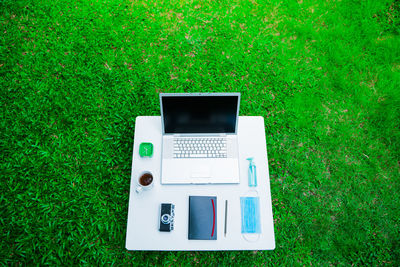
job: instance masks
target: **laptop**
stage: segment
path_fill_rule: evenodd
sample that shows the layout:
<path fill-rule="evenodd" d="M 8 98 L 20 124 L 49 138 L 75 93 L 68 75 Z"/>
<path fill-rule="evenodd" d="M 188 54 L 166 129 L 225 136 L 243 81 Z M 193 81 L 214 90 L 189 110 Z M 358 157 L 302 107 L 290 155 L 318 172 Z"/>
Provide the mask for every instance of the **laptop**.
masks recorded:
<path fill-rule="evenodd" d="M 160 101 L 162 128 L 162 149 L 161 184 L 214 184 L 239 183 L 239 169 L 237 133 L 240 98 L 240 93 L 160 93 Z"/>

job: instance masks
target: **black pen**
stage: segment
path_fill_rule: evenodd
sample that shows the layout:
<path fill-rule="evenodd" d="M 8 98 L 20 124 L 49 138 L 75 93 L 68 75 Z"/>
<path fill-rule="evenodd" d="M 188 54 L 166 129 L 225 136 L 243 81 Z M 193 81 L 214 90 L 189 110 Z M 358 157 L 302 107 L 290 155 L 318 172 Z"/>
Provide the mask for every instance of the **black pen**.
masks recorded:
<path fill-rule="evenodd" d="M 227 212 L 228 204 L 228 200 L 226 200 L 225 203 L 225 222 L 224 235 L 226 238 L 227 228 Z"/>

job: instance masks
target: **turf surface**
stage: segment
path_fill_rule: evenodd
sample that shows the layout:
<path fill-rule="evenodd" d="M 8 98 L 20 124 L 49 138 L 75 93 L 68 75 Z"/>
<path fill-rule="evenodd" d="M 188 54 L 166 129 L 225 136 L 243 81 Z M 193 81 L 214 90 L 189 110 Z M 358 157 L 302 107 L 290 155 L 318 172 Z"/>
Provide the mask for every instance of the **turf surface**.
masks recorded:
<path fill-rule="evenodd" d="M 105 265 L 169 265 L 174 264 L 239 265 L 338 265 L 400 265 L 400 162 L 400 37 L 400 1 L 306 1 L 260 1 L 256 0 L 210 1 L 46 0 L 24 1 L 0 0 L 0 117 L 1 182 L 0 187 L 0 263 L 8 265 Z M 265 120 L 277 249 L 270 251 L 238 252 L 128 252 L 125 248 L 125 240 L 135 117 L 142 115 L 159 115 L 158 92 L 242 92 L 240 115 L 262 115 Z"/>

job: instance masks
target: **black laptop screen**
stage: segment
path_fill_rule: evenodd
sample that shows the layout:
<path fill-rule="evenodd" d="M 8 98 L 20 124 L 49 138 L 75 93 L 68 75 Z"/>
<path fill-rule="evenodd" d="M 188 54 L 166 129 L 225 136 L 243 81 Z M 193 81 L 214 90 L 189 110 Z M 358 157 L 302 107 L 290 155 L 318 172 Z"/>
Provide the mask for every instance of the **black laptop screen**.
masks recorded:
<path fill-rule="evenodd" d="M 229 96 L 161 96 L 164 125 L 164 132 L 168 134 L 181 133 L 235 133 L 236 121 L 237 118 L 239 95 L 233 95 Z"/>

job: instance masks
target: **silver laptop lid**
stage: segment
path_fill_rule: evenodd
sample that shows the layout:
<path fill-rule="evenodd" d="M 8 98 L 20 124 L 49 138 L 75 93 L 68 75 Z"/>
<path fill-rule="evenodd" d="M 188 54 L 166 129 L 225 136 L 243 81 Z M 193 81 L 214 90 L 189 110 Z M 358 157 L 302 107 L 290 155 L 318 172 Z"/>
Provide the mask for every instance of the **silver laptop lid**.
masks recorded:
<path fill-rule="evenodd" d="M 163 134 L 237 134 L 237 129 L 240 101 L 240 93 L 160 93 L 160 104 Z"/>

